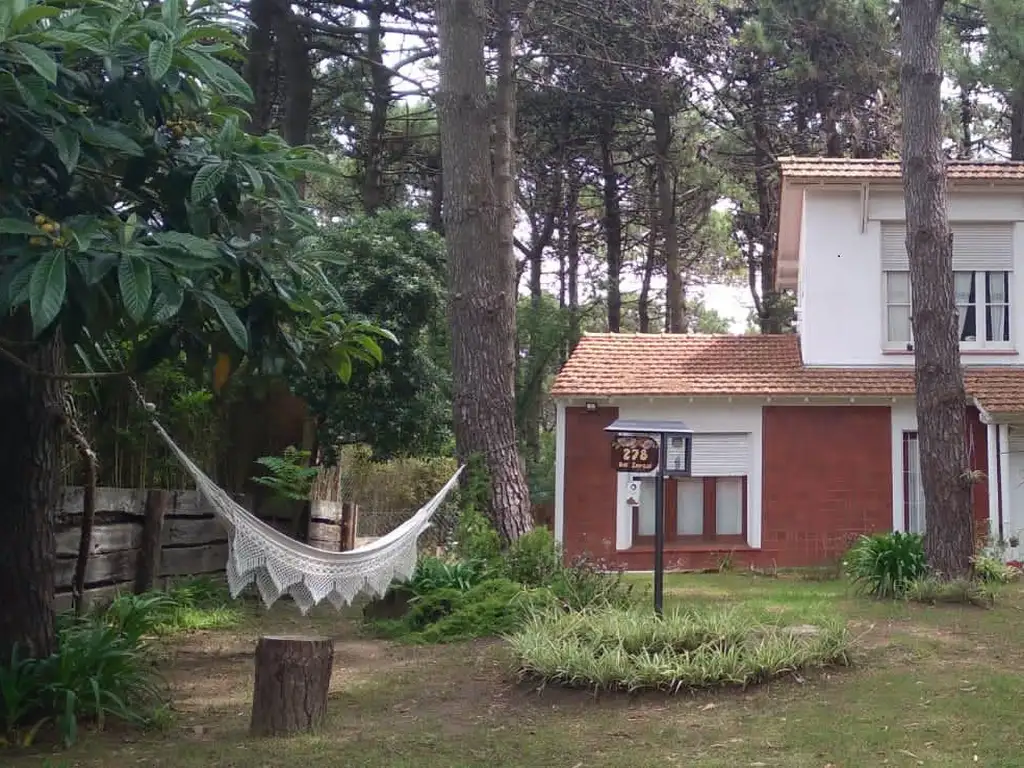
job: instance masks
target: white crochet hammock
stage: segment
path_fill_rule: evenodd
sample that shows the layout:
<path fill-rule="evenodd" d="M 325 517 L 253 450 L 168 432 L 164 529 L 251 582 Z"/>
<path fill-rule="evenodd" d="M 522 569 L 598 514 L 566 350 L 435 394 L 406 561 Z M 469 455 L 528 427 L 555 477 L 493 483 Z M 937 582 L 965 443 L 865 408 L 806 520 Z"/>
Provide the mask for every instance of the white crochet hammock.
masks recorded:
<path fill-rule="evenodd" d="M 246 586 L 254 582 L 268 608 L 285 593 L 291 596 L 303 614 L 325 599 L 339 609 L 350 604 L 360 594 L 375 597 L 382 596 L 394 579 L 410 578 L 416 568 L 418 536 L 430 525 L 432 517 L 454 487 L 462 470 L 461 466 L 440 491 L 408 520 L 390 533 L 365 546 L 344 552 L 322 550 L 296 541 L 263 522 L 231 498 L 229 494 L 219 487 L 188 457 L 154 418 L 151 424 L 193 478 L 199 491 L 208 501 L 229 532 L 229 553 L 226 571 L 231 595 L 236 598 Z M 150 413 L 156 409 L 139 395 Z"/>

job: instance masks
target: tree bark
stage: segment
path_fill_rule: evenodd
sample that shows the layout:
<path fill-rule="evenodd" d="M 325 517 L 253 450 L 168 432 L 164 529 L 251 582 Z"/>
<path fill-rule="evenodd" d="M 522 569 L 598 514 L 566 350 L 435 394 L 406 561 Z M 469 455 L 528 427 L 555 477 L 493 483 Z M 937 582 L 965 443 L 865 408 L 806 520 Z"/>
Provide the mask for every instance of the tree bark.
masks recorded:
<path fill-rule="evenodd" d="M 463 462 L 479 454 L 488 470 L 490 485 L 490 514 L 500 534 L 507 540 L 516 539 L 531 528 L 529 495 L 518 451 L 515 428 L 515 344 L 516 274 L 510 218 L 501 210 L 504 200 L 511 204 L 510 190 L 499 197 L 496 183 L 507 186 L 511 181 L 511 29 L 504 29 L 499 36 L 496 173 L 491 173 L 490 130 L 484 47 L 489 11 L 483 0 L 436 0 L 439 53 L 439 87 L 437 95 L 444 187 L 444 218 L 449 269 L 449 311 L 453 372 L 453 411 L 457 450 Z"/>
<path fill-rule="evenodd" d="M 388 70 L 383 63 L 383 37 L 382 26 L 383 2 L 376 1 L 370 3 L 367 9 L 366 58 L 370 63 L 370 113 L 368 127 L 363 144 L 363 166 L 362 198 L 365 212 L 373 214 L 384 204 L 384 153 L 383 148 L 389 108 L 392 102 L 391 82 Z"/>
<path fill-rule="evenodd" d="M 951 242 L 947 214 L 947 198 L 942 127 L 940 40 L 943 0 L 904 0 L 902 8 L 902 44 L 901 93 L 903 117 L 902 159 L 907 225 L 907 245 L 913 301 L 913 324 L 920 460 L 926 512 L 925 552 L 929 566 L 946 579 L 969 574 L 973 549 L 970 469 L 964 440 L 966 395 L 960 361 L 959 338 L 954 295 Z"/>
<path fill-rule="evenodd" d="M 622 220 L 620 200 L 619 179 L 614 160 L 613 142 L 614 138 L 614 117 L 610 116 L 607 109 L 601 116 L 599 122 L 599 139 L 602 165 L 603 195 L 604 211 L 603 222 L 606 245 L 607 279 L 607 298 L 608 330 L 612 332 L 619 332 L 621 324 L 621 293 L 620 284 L 622 265 Z"/>
<path fill-rule="evenodd" d="M 329 638 L 288 636 L 268 637 L 259 639 L 255 654 L 255 680 L 250 731 L 253 736 L 280 736 L 314 732 L 321 727 L 325 718 L 333 661 L 333 643 Z"/>
<path fill-rule="evenodd" d="M 145 505 L 141 545 L 137 559 L 134 594 L 142 594 L 155 588 L 160 569 L 162 542 L 162 535 L 165 515 L 170 503 L 170 492 L 161 490 L 150 490 L 147 494 Z"/>
<path fill-rule="evenodd" d="M 0 532 L 0 583 L 5 584 L 0 602 L 0 660 L 10 660 L 13 646 L 19 646 L 22 656 L 46 657 L 56 650 L 54 595 L 55 545 L 53 518 L 59 492 L 60 460 L 63 414 L 61 405 L 62 387 L 58 381 L 34 375 L 0 359 Z M 63 348 L 58 337 L 51 337 L 33 344 L 27 317 L 20 315 L 0 321 L 0 337 L 19 343 L 14 350 L 30 368 L 46 373 L 59 375 L 64 369 Z"/>
<path fill-rule="evenodd" d="M 655 156 L 660 226 L 667 277 L 666 286 L 666 331 L 670 333 L 681 333 L 685 331 L 682 282 L 680 272 L 680 258 L 675 216 L 675 200 L 674 183 L 670 153 L 672 138 L 671 122 L 672 116 L 667 104 L 661 103 L 654 109 L 653 117 L 655 140 Z"/>
<path fill-rule="evenodd" d="M 1008 96 L 1010 117 L 1010 160 L 1015 161 L 1024 160 L 1024 88 L 1017 87 Z"/>
<path fill-rule="evenodd" d="M 657 251 L 657 245 L 659 234 L 659 208 L 657 199 L 658 185 L 658 175 L 656 170 L 649 175 L 648 186 L 649 213 L 648 240 L 645 250 L 645 257 L 638 300 L 638 329 L 640 333 L 647 333 L 651 332 L 650 294 Z"/>
<path fill-rule="evenodd" d="M 277 97 L 276 52 L 273 33 L 275 9 L 275 0 L 251 0 L 249 8 L 249 17 L 251 24 L 248 40 L 248 50 L 244 70 L 244 75 L 253 92 L 254 97 L 249 124 L 246 129 L 251 133 L 259 135 L 269 130 L 273 120 L 273 108 Z"/>

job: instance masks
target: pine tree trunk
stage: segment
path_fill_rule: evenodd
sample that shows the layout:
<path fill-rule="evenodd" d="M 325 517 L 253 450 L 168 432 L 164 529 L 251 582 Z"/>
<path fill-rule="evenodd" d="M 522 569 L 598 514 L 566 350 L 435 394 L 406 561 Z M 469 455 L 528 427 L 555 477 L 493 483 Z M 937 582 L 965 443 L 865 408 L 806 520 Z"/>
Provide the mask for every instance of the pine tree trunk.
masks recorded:
<path fill-rule="evenodd" d="M 902 49 L 901 90 L 903 117 L 903 170 L 907 225 L 907 244 L 913 300 L 913 323 L 920 460 L 926 512 L 925 548 L 928 565 L 946 579 L 968 574 L 973 551 L 971 496 L 965 440 L 965 390 L 960 359 L 958 324 L 956 316 L 952 264 L 952 250 L 948 224 L 945 168 L 942 146 L 943 117 L 940 91 L 941 85 L 940 40 L 943 1 L 939 0 L 904 0 L 902 11 Z"/>
<path fill-rule="evenodd" d="M 484 47 L 489 12 L 482 0 L 437 0 L 440 84 L 437 95 L 444 187 L 444 218 L 449 267 L 449 309 L 454 386 L 453 408 L 457 448 L 462 461 L 480 454 L 489 472 L 492 518 L 505 540 L 516 539 L 531 528 L 529 496 L 517 447 L 514 398 L 516 275 L 512 241 L 495 183 L 507 184 L 511 160 L 511 61 L 510 57 L 511 29 L 499 36 L 499 84 L 495 174 L 491 174 L 490 129 Z"/>
<path fill-rule="evenodd" d="M 603 226 L 606 244 L 607 278 L 607 299 L 608 331 L 619 332 L 621 324 L 621 290 L 620 285 L 623 257 L 622 232 L 622 218 L 618 172 L 614 160 L 614 117 L 609 115 L 606 110 L 599 119 L 599 141 L 602 161 L 603 197 L 604 207 Z"/>
<path fill-rule="evenodd" d="M 655 140 L 655 157 L 659 216 L 667 278 L 666 285 L 666 331 L 670 333 L 681 333 L 685 331 L 682 282 L 680 272 L 680 258 L 675 216 L 675 196 L 672 163 L 669 156 L 672 140 L 671 114 L 668 104 L 662 103 L 655 107 L 653 117 Z"/>
<path fill-rule="evenodd" d="M 0 602 L 0 664 L 10 659 L 13 646 L 17 645 L 23 654 L 44 657 L 56 649 L 54 598 L 55 543 L 53 518 L 59 492 L 62 415 L 60 404 L 61 386 L 59 382 L 30 374 L 6 361 L 0 360 L 0 527 L 0 583 L 5 584 Z M 19 344 L 11 348 L 34 370 L 55 374 L 63 372 L 63 350 L 58 338 L 35 344 Z M 0 322 L 0 336 L 7 340 L 29 340 L 27 317 L 18 317 Z"/>

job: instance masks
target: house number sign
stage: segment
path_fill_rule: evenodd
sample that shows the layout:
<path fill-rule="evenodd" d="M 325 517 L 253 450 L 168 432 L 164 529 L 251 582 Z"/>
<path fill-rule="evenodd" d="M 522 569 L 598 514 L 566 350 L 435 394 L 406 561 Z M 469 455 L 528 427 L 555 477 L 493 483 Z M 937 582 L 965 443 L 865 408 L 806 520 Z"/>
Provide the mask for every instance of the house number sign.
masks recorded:
<path fill-rule="evenodd" d="M 651 436 L 617 436 L 612 442 L 612 460 L 614 468 L 619 472 L 646 473 L 652 472 L 658 467 L 659 459 L 659 449 L 658 442 Z"/>

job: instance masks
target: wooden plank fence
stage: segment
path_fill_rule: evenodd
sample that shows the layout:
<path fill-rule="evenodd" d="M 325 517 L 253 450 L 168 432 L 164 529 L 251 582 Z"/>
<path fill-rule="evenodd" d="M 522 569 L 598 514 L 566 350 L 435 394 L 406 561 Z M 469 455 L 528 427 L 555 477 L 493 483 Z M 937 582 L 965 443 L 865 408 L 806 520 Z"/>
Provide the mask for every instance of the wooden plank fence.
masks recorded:
<path fill-rule="evenodd" d="M 223 573 L 228 560 L 227 531 L 198 492 L 193 490 L 165 491 L 107 488 L 96 488 L 96 517 L 85 581 L 84 603 L 88 604 L 108 599 L 119 591 L 144 591 L 180 577 Z M 59 611 L 69 609 L 72 603 L 71 588 L 80 538 L 80 524 L 83 506 L 83 488 L 67 487 L 62 494 L 57 515 L 56 607 Z M 239 499 L 247 507 L 247 499 Z"/>

